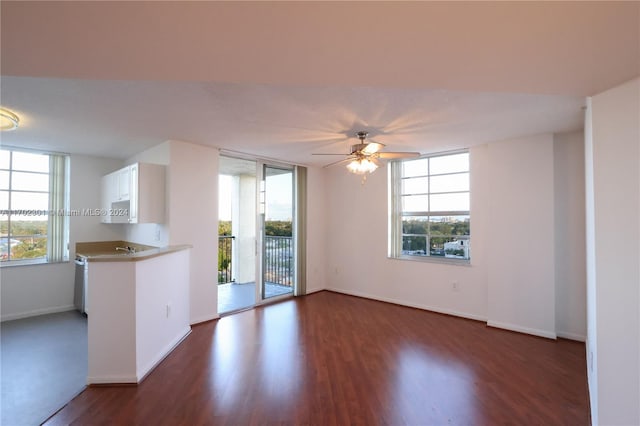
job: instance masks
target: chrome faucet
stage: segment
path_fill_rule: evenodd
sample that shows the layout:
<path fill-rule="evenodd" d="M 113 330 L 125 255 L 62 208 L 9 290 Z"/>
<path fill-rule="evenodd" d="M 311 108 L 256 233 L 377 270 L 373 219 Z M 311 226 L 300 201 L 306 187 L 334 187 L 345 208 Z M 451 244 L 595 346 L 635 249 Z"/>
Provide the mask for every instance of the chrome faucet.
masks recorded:
<path fill-rule="evenodd" d="M 130 254 L 136 253 L 135 252 L 135 248 L 128 246 L 124 246 L 126 247 L 116 247 L 115 249 L 116 251 L 120 250 L 125 251 Z"/>

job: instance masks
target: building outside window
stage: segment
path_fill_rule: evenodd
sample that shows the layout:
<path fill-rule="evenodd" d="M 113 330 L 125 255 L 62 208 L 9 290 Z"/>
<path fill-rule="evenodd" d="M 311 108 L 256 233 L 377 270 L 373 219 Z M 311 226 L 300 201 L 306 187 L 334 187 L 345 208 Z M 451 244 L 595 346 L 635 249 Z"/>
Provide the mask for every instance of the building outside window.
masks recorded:
<path fill-rule="evenodd" d="M 418 259 L 435 258 L 447 261 L 468 263 L 470 259 L 470 175 L 468 150 L 424 156 L 418 159 L 394 162 L 390 164 L 390 192 L 389 257 Z"/>
<path fill-rule="evenodd" d="M 32 263 L 58 262 L 68 260 L 68 232 L 67 195 L 68 157 L 64 155 L 31 152 L 2 148 L 0 152 L 0 261 L 2 265 Z"/>

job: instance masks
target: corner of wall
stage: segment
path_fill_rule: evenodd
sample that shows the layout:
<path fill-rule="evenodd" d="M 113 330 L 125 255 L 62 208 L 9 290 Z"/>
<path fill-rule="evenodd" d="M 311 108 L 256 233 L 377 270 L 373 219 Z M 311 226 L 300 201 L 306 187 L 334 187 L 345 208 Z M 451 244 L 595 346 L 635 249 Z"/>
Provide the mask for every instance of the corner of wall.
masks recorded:
<path fill-rule="evenodd" d="M 326 171 L 320 167 L 308 167 L 307 184 L 307 293 L 323 290 L 327 288 L 327 276 L 326 271 L 328 270 L 327 259 L 328 242 L 327 237 L 328 230 L 327 213 L 327 184 Z"/>
<path fill-rule="evenodd" d="M 487 247 L 488 319 L 492 324 L 504 324 L 524 330 L 531 330 L 540 335 L 555 336 L 555 295 L 554 188 L 553 137 L 549 133 L 505 141 L 501 141 L 489 144 L 488 154 L 490 195 L 488 229 L 501 229 L 507 232 L 492 233 L 491 248 Z"/>
<path fill-rule="evenodd" d="M 588 105 L 586 136 L 587 216 L 588 327 L 589 389 L 590 387 L 594 423 L 609 424 L 640 424 L 640 338 L 640 304 L 640 268 L 637 261 L 640 256 L 640 189 L 640 120 L 640 77 L 593 96 Z"/>
<path fill-rule="evenodd" d="M 585 206 L 584 132 L 581 130 L 553 135 L 554 189 L 554 209 L 555 281 L 556 299 L 555 303 L 556 323 L 556 332 L 558 336 L 575 340 L 584 341 L 586 337 L 586 277 Z"/>
<path fill-rule="evenodd" d="M 217 245 L 214 240 L 218 222 L 218 186 L 219 152 L 217 148 L 180 141 L 169 141 L 170 162 L 168 172 L 169 197 L 170 201 L 169 212 L 170 219 L 169 244 L 192 244 L 191 257 L 190 300 L 190 323 L 217 318 Z M 198 203 L 194 204 L 193 192 L 186 189 L 193 188 L 197 184 Z M 214 229 L 214 235 L 202 231 L 202 229 Z"/>

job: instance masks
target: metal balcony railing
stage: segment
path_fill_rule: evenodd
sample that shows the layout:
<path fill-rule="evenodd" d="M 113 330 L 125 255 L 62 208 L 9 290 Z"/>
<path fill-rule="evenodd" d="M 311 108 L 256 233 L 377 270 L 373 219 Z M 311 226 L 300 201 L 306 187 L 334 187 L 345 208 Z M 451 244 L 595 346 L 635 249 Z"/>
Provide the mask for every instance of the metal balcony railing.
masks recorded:
<path fill-rule="evenodd" d="M 233 242 L 236 236 L 219 236 L 218 259 L 218 283 L 222 284 L 234 282 L 234 278 L 232 276 L 232 258 Z"/>
<path fill-rule="evenodd" d="M 293 283 L 294 266 L 292 237 L 274 236 L 265 236 L 264 267 L 264 278 L 266 282 L 277 284 L 284 286 L 291 287 Z"/>
<path fill-rule="evenodd" d="M 267 283 L 290 287 L 293 285 L 294 266 L 293 245 L 292 237 L 274 236 L 265 236 L 264 264 L 264 278 Z M 236 236 L 219 236 L 218 259 L 218 283 L 223 284 L 235 282 L 235 277 L 232 276 L 232 269 L 233 247 Z"/>

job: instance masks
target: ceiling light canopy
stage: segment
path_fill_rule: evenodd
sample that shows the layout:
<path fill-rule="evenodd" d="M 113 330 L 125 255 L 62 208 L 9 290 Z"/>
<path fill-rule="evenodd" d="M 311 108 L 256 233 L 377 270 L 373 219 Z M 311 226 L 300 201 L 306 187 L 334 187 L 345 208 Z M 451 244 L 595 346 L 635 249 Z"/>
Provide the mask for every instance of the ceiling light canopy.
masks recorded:
<path fill-rule="evenodd" d="M 18 126 L 20 121 L 18 116 L 12 112 L 4 108 L 0 108 L 0 130 L 5 131 L 15 130 Z"/>

